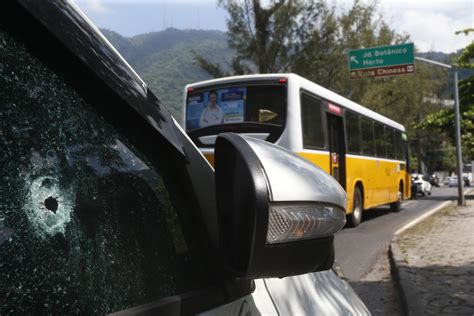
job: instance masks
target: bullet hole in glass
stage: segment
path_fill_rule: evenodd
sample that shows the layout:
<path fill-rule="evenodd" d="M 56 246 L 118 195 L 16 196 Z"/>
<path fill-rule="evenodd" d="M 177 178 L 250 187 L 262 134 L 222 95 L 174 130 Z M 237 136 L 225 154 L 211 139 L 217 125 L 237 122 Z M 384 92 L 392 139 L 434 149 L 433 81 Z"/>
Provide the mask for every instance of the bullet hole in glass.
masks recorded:
<path fill-rule="evenodd" d="M 44 201 L 44 205 L 46 208 L 47 209 L 54 213 L 56 213 L 58 209 L 59 204 L 56 198 L 50 196 Z"/>

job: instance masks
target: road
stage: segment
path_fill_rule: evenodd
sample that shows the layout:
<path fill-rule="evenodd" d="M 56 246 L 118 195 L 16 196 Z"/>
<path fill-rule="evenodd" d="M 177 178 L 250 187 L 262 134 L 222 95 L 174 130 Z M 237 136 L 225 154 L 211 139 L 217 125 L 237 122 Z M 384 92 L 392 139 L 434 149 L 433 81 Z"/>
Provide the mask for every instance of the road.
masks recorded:
<path fill-rule="evenodd" d="M 346 278 L 350 281 L 357 281 L 370 271 L 381 256 L 386 255 L 389 245 L 394 233 L 403 226 L 449 199 L 456 199 L 457 195 L 457 188 L 439 187 L 441 188 L 433 188 L 432 196 L 421 197 L 416 200 L 407 200 L 403 202 L 402 210 L 398 213 L 390 212 L 389 207 L 382 207 L 370 210 L 364 213 L 363 221 L 357 228 L 346 228 L 337 234 L 335 240 L 336 264 L 340 266 Z"/>

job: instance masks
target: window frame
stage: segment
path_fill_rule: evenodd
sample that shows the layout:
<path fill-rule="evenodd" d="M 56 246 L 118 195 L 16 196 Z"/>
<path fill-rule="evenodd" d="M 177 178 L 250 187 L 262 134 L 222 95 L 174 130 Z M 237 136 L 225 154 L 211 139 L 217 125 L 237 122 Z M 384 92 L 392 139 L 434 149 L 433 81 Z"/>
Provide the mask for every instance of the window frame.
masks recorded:
<path fill-rule="evenodd" d="M 326 151 L 329 149 L 328 138 L 327 122 L 325 113 L 327 112 L 326 107 L 327 101 L 323 98 L 303 88 L 300 88 L 299 95 L 300 122 L 301 126 L 300 125 L 301 136 L 302 134 L 301 143 L 303 148 L 311 150 L 322 150 Z M 319 105 L 321 118 L 321 125 L 324 143 L 324 146 L 320 147 L 308 145 L 304 145 L 304 129 L 303 112 L 303 108 L 302 99 L 303 95 L 307 95 L 310 98 L 315 99 L 320 101 Z"/>
<path fill-rule="evenodd" d="M 280 86 L 284 87 L 286 107 L 283 116 L 283 125 L 273 123 L 257 122 L 250 122 L 230 123 L 214 125 L 188 130 L 187 129 L 186 117 L 188 98 L 189 94 L 186 90 L 186 98 L 183 111 L 184 115 L 183 121 L 187 134 L 198 147 L 203 148 L 214 148 L 214 144 L 205 144 L 201 142 L 199 138 L 203 136 L 216 135 L 223 132 L 250 133 L 270 133 L 266 141 L 274 143 L 280 138 L 286 128 L 288 121 L 289 100 L 288 95 L 288 86 L 287 82 L 283 83 L 279 82 L 279 79 L 266 79 L 252 80 L 247 80 L 219 83 L 197 87 L 192 90 L 192 94 L 213 90 L 217 90 L 235 87 L 276 86 Z"/>
<path fill-rule="evenodd" d="M 358 113 L 350 110 L 346 110 L 345 112 L 344 119 L 345 124 L 344 125 L 346 129 L 345 136 L 346 134 L 347 153 L 357 155 L 362 155 L 362 136 L 361 119 L 361 115 Z M 353 115 L 357 117 L 358 135 L 359 149 L 358 151 L 353 151 L 349 149 L 349 141 L 348 143 L 349 137 L 347 132 L 348 128 L 348 121 L 347 114 Z"/>
<path fill-rule="evenodd" d="M 362 151 L 361 151 L 363 156 L 374 157 L 376 156 L 375 139 L 374 124 L 374 120 L 363 115 L 361 115 L 360 118 L 361 129 L 362 145 Z M 364 144 L 364 139 L 363 122 L 364 120 L 371 124 L 371 128 L 372 142 L 371 149 L 372 153 L 366 153 L 364 150 L 365 145 Z"/>
<path fill-rule="evenodd" d="M 386 150 L 387 158 L 393 160 L 397 160 L 396 155 L 395 136 L 395 129 L 386 125 L 385 128 L 386 146 Z M 391 138 L 390 140 L 390 136 L 391 134 Z M 388 149 L 391 148 L 391 150 Z"/>
<path fill-rule="evenodd" d="M 283 87 L 284 89 L 286 99 L 285 102 L 285 109 L 282 116 L 283 123 L 282 126 L 284 130 L 287 121 L 288 107 L 288 86 L 286 82 L 282 83 L 277 79 L 266 79 L 264 80 L 256 80 L 250 81 L 246 80 L 213 84 L 194 88 L 190 91 L 186 91 L 184 109 L 185 117 L 187 111 L 188 103 L 188 99 L 190 95 L 212 91 L 223 90 L 223 89 L 245 87 L 251 87 L 266 86 L 264 87 L 272 86 Z M 186 133 L 192 133 L 206 128 L 207 127 L 202 127 L 194 129 L 188 129 L 186 119 L 184 116 L 185 122 L 184 121 Z M 244 123 L 250 124 L 254 123 L 258 124 L 260 122 L 249 121 L 245 121 L 247 114 L 245 109 L 244 114 Z M 225 123 L 221 125 L 227 125 L 238 124 L 238 123 Z M 268 123 L 279 126 L 281 124 L 272 123 Z"/>
<path fill-rule="evenodd" d="M 385 124 L 382 123 L 378 121 L 373 120 L 374 141 L 375 147 L 375 156 L 379 158 L 387 158 L 386 143 L 385 128 Z M 380 140 L 377 140 L 377 128 L 381 128 L 381 136 L 382 136 Z M 383 154 L 379 153 L 379 149 L 383 149 Z"/>

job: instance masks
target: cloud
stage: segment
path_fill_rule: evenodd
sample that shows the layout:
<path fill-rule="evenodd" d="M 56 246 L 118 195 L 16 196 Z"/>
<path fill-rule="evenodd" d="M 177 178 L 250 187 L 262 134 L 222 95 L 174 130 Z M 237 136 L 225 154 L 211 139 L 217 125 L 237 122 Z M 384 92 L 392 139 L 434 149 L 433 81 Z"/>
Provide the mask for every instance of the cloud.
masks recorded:
<path fill-rule="evenodd" d="M 448 52 L 452 52 L 465 46 L 472 40 L 472 36 L 455 35 L 456 31 L 473 26 L 467 20 L 457 20 L 444 14 L 432 12 L 427 12 L 420 14 L 420 12 L 414 11 L 407 11 L 401 16 L 400 29 L 406 30 L 411 36 L 413 40 L 421 51 L 431 51 L 429 50 Z"/>
<path fill-rule="evenodd" d="M 382 4 L 386 16 L 390 17 L 390 24 L 400 33 L 408 33 L 411 39 L 420 51 L 424 52 L 429 51 L 441 51 L 447 53 L 453 52 L 466 46 L 473 41 L 473 36 L 455 35 L 455 31 L 474 27 L 474 2 L 461 0 L 445 1 L 440 0 L 436 1 L 383 1 Z"/>
<path fill-rule="evenodd" d="M 185 5 L 191 4 L 192 5 L 217 5 L 217 0 L 104 0 L 105 2 L 117 4 L 115 3 L 136 4 L 134 5 L 146 4 L 155 4 L 160 5 L 164 4 Z"/>
<path fill-rule="evenodd" d="M 102 0 L 79 0 L 75 1 L 80 5 L 80 7 L 92 13 L 99 14 L 104 14 L 109 12 L 109 8 L 106 6 Z"/>
<path fill-rule="evenodd" d="M 467 36 L 453 34 L 457 31 L 468 28 L 474 28 L 474 0 L 378 0 L 379 6 L 391 28 L 395 29 L 397 33 L 407 33 L 420 51 L 424 52 L 432 50 L 448 53 L 454 52 L 468 45 L 474 39 L 473 35 Z M 200 13 L 195 6 L 207 7 L 211 6 L 215 8 L 217 0 L 75 0 L 94 21 L 100 26 L 118 30 L 127 35 L 134 35 L 138 32 L 148 32 L 152 30 L 160 29 L 161 24 L 156 22 L 157 18 L 150 17 L 152 6 L 157 5 L 160 9 L 159 17 L 162 17 L 163 6 L 167 6 L 167 20 L 189 19 L 189 15 L 183 13 L 193 9 L 193 18 Z M 214 24 L 209 28 L 225 30 L 225 13 L 223 9 L 205 13 L 201 11 L 202 17 L 201 21 L 220 21 L 219 24 Z M 149 10 L 150 14 L 144 14 L 145 18 L 131 14 L 125 18 L 116 12 L 123 10 L 124 6 L 145 7 Z M 352 6 L 354 0 L 327 0 L 328 2 L 335 1 L 340 8 L 346 10 Z M 190 22 L 174 25 L 180 28 L 188 28 Z M 374 0 L 359 0 L 371 4 Z M 272 0 L 262 0 L 264 4 Z M 144 28 L 148 25 L 153 27 Z M 181 9 L 184 4 L 186 8 Z M 175 8 L 176 12 L 170 8 Z"/>

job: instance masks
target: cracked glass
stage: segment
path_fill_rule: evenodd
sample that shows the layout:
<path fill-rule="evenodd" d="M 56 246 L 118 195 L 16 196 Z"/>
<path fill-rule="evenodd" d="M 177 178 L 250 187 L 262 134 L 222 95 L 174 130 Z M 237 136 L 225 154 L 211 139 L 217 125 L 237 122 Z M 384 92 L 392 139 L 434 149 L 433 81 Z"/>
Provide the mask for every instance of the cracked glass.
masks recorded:
<path fill-rule="evenodd" d="M 160 167 L 153 164 L 124 137 L 95 112 L 92 106 L 29 52 L 17 38 L 0 29 L 0 315 L 17 314 L 60 314 L 67 313 L 102 314 L 127 308 L 201 287 L 208 277 L 198 251 L 191 251 L 189 240 L 194 239 L 184 223 L 192 221 L 186 213 L 183 193 L 171 190 Z"/>

